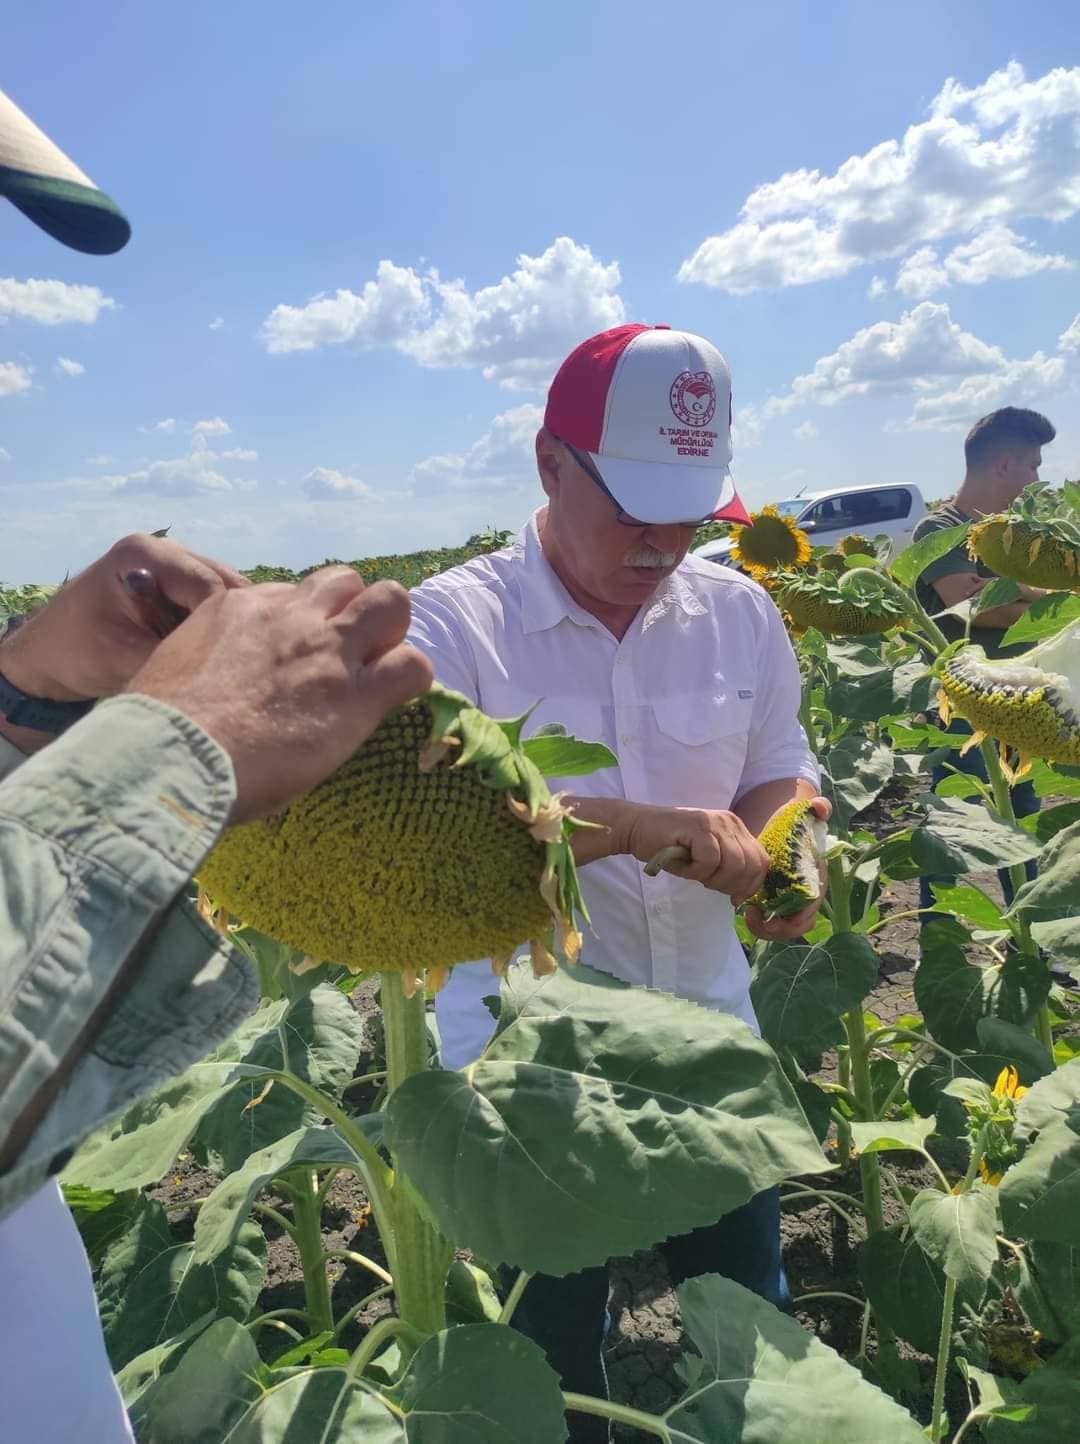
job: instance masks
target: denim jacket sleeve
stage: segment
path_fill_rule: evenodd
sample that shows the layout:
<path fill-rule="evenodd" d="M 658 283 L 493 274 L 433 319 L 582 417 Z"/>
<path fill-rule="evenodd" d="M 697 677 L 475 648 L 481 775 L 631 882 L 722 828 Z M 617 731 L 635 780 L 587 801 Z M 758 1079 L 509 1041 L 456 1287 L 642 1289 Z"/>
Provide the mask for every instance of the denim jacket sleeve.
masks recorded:
<path fill-rule="evenodd" d="M 60 1069 L 71 1069 L 0 1178 L 0 1216 L 61 1169 L 89 1133 L 217 1046 L 258 1003 L 258 982 L 244 957 L 201 920 L 184 898 L 188 882 L 221 834 L 236 793 L 231 762 L 216 742 L 182 714 L 145 697 L 127 696 L 105 701 L 70 731 L 12 771 L 19 754 L 0 738 L 0 997 L 0 1144 L 55 1091 Z M 88 1037 L 87 1025 L 100 1008 L 100 1022 Z"/>

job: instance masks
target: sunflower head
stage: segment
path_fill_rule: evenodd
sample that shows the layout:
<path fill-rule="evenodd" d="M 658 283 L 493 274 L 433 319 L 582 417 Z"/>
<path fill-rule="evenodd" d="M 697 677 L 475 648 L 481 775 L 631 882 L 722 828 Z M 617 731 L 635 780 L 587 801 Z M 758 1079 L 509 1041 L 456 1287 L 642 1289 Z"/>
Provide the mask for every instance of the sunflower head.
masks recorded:
<path fill-rule="evenodd" d="M 997 1187 L 1008 1169 L 1021 1155 L 1015 1137 L 1016 1105 L 1029 1090 L 1019 1083 L 1017 1067 L 1008 1065 L 999 1071 L 992 1089 L 981 1088 L 981 1095 L 965 1099 L 964 1105 L 968 1114 L 968 1133 L 974 1145 L 981 1145 L 982 1151 L 978 1167 L 979 1175 L 985 1184 Z"/>
<path fill-rule="evenodd" d="M 768 505 L 751 515 L 748 524 L 732 528 L 733 542 L 732 559 L 758 580 L 772 571 L 802 567 L 810 560 L 812 552 L 808 537 L 795 524 L 791 518 L 779 512 L 775 506 Z"/>
<path fill-rule="evenodd" d="M 818 560 L 818 566 L 820 570 L 839 575 L 845 573 L 847 569 L 845 556 L 838 552 L 824 554 Z"/>
<path fill-rule="evenodd" d="M 862 533 L 850 533 L 837 544 L 837 551 L 844 556 L 864 554 L 874 555 L 874 543 Z"/>
<path fill-rule="evenodd" d="M 1008 1065 L 999 1072 L 992 1091 L 994 1096 L 998 1098 L 1008 1098 L 1018 1102 L 1028 1091 L 1027 1087 L 1019 1084 L 1018 1072 L 1014 1066 Z"/>

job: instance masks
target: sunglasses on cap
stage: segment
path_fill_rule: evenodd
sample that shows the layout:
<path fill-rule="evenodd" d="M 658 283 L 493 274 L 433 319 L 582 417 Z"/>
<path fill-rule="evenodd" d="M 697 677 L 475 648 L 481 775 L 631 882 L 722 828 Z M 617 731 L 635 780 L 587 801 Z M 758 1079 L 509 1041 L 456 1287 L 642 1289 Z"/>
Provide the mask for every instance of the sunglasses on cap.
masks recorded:
<path fill-rule="evenodd" d="M 627 527 L 642 529 L 652 527 L 672 525 L 694 530 L 710 519 L 709 515 L 691 520 L 659 523 L 642 521 L 626 513 L 617 499 L 609 489 L 587 453 L 583 452 L 560 438 L 556 438 L 594 484 L 599 488 L 616 509 L 616 519 L 618 523 Z"/>

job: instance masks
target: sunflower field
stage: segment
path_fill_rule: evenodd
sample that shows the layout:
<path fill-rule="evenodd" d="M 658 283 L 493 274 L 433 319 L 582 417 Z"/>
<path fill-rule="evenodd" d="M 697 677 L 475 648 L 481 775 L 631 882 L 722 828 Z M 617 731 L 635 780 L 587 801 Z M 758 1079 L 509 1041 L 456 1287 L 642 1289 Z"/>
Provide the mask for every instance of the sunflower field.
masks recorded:
<path fill-rule="evenodd" d="M 199 878 L 198 907 L 252 957 L 262 984 L 262 1005 L 224 1047 L 90 1140 L 66 1169 L 64 1187 L 94 1264 L 105 1338 L 139 1440 L 157 1444 L 367 1441 L 558 1444 L 575 1412 L 610 1418 L 616 1439 L 745 1444 L 1065 1444 L 1080 1426 L 1080 487 L 1025 496 L 1010 515 L 936 533 L 894 557 L 872 536 L 823 551 L 767 509 L 735 534 L 739 563 L 768 587 L 790 628 L 804 677 L 801 712 L 833 810 L 826 838 L 800 832 L 796 852 L 827 870 L 828 894 L 812 933 L 792 944 L 747 943 L 761 1038 L 736 1020 L 590 970 L 575 961 L 583 919 L 559 783 L 615 761 L 591 739 L 489 719 L 443 691 L 389 719 L 353 763 L 279 820 L 230 833 Z M 565 1274 L 618 1258 L 607 1356 L 612 1400 L 565 1394 L 542 1352 L 513 1325 L 530 1274 Z M 652 1245 L 717 1218 L 779 1183 L 792 1314 L 716 1275 L 692 1279 L 671 1296 L 649 1259 Z M 992 661 L 965 639 L 950 643 L 914 593 L 921 571 L 963 541 L 1003 574 L 969 606 L 1001 605 L 1023 580 L 1046 590 L 1007 635 L 1020 653 Z M 492 955 L 495 1034 L 479 1059 L 461 1072 L 439 1069 L 430 1003 L 451 962 Z M 340 812 L 372 829 L 354 896 L 319 896 Z M 384 862 L 414 822 L 438 887 L 400 894 Z M 357 946 L 366 910 L 381 911 L 409 946 Z M 411 582 L 461 557 L 395 558 Z M 501 543 L 494 532 L 471 541 L 472 553 Z"/>

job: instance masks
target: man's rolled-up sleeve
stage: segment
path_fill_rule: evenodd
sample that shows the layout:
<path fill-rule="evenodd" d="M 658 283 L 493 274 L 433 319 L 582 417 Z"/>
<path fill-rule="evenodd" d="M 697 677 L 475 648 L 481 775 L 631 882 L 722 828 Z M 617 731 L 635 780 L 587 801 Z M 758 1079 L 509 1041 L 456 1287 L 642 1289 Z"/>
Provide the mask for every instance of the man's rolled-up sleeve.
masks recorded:
<path fill-rule="evenodd" d="M 735 796 L 735 803 L 755 788 L 765 783 L 786 779 L 804 779 L 816 787 L 820 785 L 820 773 L 799 718 L 801 681 L 798 663 L 779 612 L 769 599 L 765 600 L 766 621 L 760 659 L 760 676 L 764 681 L 757 687 L 745 765 Z"/>
<path fill-rule="evenodd" d="M 189 881 L 221 834 L 236 796 L 231 761 L 217 743 L 182 714 L 146 698 L 128 696 L 104 702 L 60 739 L 36 754 L 0 784 L 0 1143 L 29 1115 L 36 1123 L 0 1180 L 0 1213 L 6 1212 L 63 1164 L 88 1133 L 222 1042 L 257 1003 L 257 983 L 247 961 L 183 901 Z M 56 1097 L 50 1097 L 61 1070 L 68 1075 Z M 107 1001 L 91 1036 L 86 1027 Z M 51 1100 L 38 1118 L 42 1097 Z"/>

